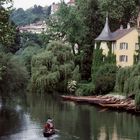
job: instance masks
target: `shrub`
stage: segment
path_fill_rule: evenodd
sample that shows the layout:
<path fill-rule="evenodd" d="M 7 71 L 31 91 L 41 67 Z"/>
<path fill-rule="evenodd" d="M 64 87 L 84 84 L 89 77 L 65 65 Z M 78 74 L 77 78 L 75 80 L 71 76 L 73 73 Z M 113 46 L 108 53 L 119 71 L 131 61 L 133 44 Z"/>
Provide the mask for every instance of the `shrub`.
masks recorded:
<path fill-rule="evenodd" d="M 97 76 L 95 80 L 95 93 L 98 94 L 106 94 L 112 91 L 113 91 L 115 85 L 116 75 L 117 69 L 116 65 L 112 64 L 105 64 L 105 65 L 100 67 L 97 73 Z"/>
<path fill-rule="evenodd" d="M 94 93 L 95 87 L 93 83 L 92 82 L 90 83 L 82 83 L 78 84 L 78 89 L 76 91 L 75 95 L 80 96 L 84 96 L 93 95 Z"/>
<path fill-rule="evenodd" d="M 114 81 L 115 77 L 109 76 L 103 76 L 101 77 L 101 76 L 96 79 L 95 88 L 95 93 L 101 95 L 102 94 L 106 94 L 112 91 L 113 91 L 115 84 L 115 79 Z"/>

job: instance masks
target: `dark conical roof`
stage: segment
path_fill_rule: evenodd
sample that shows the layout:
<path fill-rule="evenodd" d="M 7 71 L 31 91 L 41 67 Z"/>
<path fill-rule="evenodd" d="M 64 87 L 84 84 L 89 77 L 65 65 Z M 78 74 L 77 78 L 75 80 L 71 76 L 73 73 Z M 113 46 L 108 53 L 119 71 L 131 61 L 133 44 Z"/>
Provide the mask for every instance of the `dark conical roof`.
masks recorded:
<path fill-rule="evenodd" d="M 100 34 L 95 40 L 100 41 L 108 41 L 112 40 L 112 34 L 110 30 L 108 21 L 108 17 L 106 17 L 106 22 L 104 27 L 101 33 Z"/>

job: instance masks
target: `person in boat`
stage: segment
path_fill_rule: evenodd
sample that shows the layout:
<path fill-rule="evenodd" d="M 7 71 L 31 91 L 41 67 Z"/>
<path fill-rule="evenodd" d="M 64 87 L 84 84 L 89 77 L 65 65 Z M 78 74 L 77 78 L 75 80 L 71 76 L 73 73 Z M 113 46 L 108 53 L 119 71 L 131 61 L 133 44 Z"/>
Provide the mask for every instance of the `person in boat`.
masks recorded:
<path fill-rule="evenodd" d="M 49 135 L 50 133 L 50 135 L 55 134 L 55 131 L 53 121 L 51 118 L 49 118 L 46 123 L 44 127 L 44 133 Z"/>

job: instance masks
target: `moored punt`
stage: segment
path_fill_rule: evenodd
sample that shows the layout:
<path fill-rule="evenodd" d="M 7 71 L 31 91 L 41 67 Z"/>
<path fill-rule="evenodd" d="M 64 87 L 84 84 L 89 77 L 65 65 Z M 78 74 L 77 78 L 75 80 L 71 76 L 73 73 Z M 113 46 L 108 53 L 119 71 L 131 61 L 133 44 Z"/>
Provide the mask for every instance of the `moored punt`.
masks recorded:
<path fill-rule="evenodd" d="M 65 96 L 63 95 L 61 96 L 63 100 L 67 101 L 71 101 L 79 103 L 84 103 L 82 102 L 86 103 L 98 105 L 104 108 L 112 109 L 116 110 L 125 111 L 133 113 L 139 113 L 140 115 L 140 109 L 136 109 L 138 108 L 135 106 L 134 100 L 133 100 L 129 98 L 130 99 L 126 98 L 128 99 L 122 98 L 124 99 L 117 98 L 113 96 Z"/>

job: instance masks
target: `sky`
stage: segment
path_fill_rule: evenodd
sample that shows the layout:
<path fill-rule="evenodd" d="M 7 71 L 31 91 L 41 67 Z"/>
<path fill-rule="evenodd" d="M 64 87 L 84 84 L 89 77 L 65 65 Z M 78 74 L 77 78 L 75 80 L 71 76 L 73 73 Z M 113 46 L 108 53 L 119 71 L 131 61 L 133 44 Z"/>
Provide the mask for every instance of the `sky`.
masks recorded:
<path fill-rule="evenodd" d="M 34 6 L 35 4 L 38 5 L 44 6 L 48 5 L 48 6 L 52 4 L 53 2 L 58 3 L 56 2 L 60 2 L 60 0 L 13 0 L 14 4 L 14 8 L 20 8 L 27 9 Z M 67 2 L 70 0 L 65 0 Z"/>

